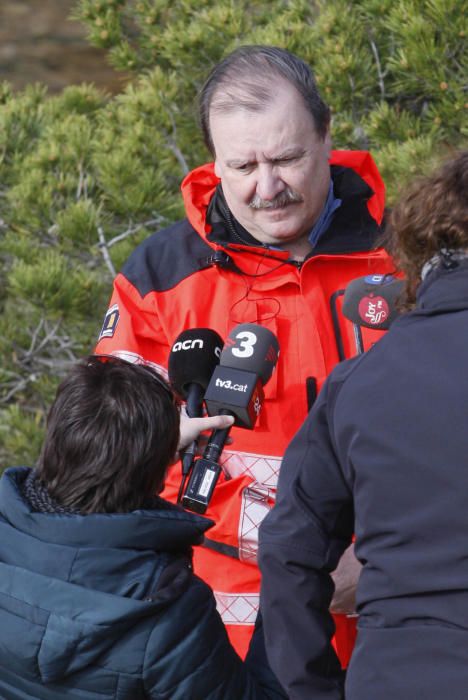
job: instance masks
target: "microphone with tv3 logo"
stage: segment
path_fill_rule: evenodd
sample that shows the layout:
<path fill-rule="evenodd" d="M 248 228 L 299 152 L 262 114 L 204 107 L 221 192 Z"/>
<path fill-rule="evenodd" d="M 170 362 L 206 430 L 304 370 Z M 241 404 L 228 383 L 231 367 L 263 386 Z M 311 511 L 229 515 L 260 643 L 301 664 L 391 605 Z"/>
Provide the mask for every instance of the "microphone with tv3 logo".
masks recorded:
<path fill-rule="evenodd" d="M 279 354 L 279 344 L 275 335 L 267 329 L 257 324 L 247 323 L 236 326 L 229 334 L 221 354 L 220 363 L 215 369 L 205 393 L 205 404 L 209 415 L 228 414 L 235 418 L 234 425 L 249 429 L 254 428 L 264 400 L 263 386 L 270 378 L 275 368 Z M 206 511 L 221 471 L 218 461 L 228 435 L 230 428 L 220 430 L 214 430 L 211 434 L 202 458 L 196 460 L 182 501 L 185 508 L 202 514 Z"/>
<path fill-rule="evenodd" d="M 223 342 L 219 334 L 210 328 L 196 328 L 183 331 L 176 339 L 170 351 L 168 366 L 169 379 L 173 388 L 186 402 L 186 409 L 189 417 L 198 417 L 203 415 L 203 396 L 215 368 L 219 364 Z M 181 456 L 183 478 L 179 494 L 179 502 L 185 485 L 185 480 L 190 471 L 197 448 L 197 442 L 193 441 L 186 449 Z"/>
<path fill-rule="evenodd" d="M 403 289 L 404 282 L 389 274 L 383 275 L 377 274 L 357 278 L 349 283 L 344 293 L 342 311 L 344 316 L 353 323 L 357 351 L 360 355 L 363 351 L 362 336 L 359 328 L 364 327 L 379 330 L 387 330 L 399 314 L 397 307 L 397 301 Z"/>

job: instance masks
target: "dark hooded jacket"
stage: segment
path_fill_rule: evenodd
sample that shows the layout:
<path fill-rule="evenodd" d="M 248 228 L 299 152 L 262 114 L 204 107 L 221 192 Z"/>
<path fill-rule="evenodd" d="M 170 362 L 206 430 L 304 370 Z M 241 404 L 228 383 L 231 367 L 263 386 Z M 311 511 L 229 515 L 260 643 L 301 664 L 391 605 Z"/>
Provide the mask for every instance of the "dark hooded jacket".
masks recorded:
<path fill-rule="evenodd" d="M 271 665 L 293 700 L 467 700 L 468 691 L 468 261 L 431 272 L 419 287 L 417 308 L 397 319 L 385 336 L 364 355 L 339 365 L 331 374 L 308 418 L 287 450 L 280 476 L 277 503 L 260 528 L 260 566 L 263 574 L 262 599 L 267 646 Z M 344 685 L 342 673 L 330 643 L 333 627 L 327 608 L 333 590 L 330 574 L 355 531 L 355 552 L 363 567 L 357 591 L 358 635 Z"/>
<path fill-rule="evenodd" d="M 252 674 L 249 670 L 250 658 L 244 665 L 229 643 L 210 588 L 193 574 L 191 567 L 191 546 L 200 542 L 211 521 L 188 513 L 159 499 L 159 507 L 122 514 L 97 514 L 85 515 L 36 512 L 22 493 L 22 486 L 31 470 L 24 468 L 6 470 L 0 482 L 0 700 L 103 700 L 107 699 L 136 700 L 147 698 L 162 700 L 234 700 L 284 697 L 266 665 L 260 631 L 251 648 Z"/>

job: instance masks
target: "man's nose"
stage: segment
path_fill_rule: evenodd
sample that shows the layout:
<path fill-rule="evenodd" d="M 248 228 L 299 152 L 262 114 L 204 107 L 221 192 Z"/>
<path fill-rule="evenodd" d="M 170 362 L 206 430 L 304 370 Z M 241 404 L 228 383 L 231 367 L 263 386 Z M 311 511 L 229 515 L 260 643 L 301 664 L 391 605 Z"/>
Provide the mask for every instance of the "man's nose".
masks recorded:
<path fill-rule="evenodd" d="M 268 164 L 261 164 L 258 169 L 256 193 L 262 200 L 272 200 L 285 189 L 285 184 L 275 169 L 275 168 Z"/>

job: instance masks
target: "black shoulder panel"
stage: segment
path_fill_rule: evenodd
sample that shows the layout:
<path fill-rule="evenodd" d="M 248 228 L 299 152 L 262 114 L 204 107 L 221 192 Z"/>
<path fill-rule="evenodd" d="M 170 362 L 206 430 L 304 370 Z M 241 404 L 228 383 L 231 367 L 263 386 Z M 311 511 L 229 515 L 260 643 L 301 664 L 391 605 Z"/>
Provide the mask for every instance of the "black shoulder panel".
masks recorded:
<path fill-rule="evenodd" d="M 185 278 L 201 269 L 209 266 L 207 260 L 214 250 L 200 237 L 186 219 L 153 234 L 140 244 L 130 256 L 120 272 L 132 283 L 143 297 L 151 291 L 165 291 L 172 288 Z"/>
<path fill-rule="evenodd" d="M 313 251 L 313 255 L 324 254 L 363 252 L 371 250 L 378 245 L 383 230 L 372 217 L 367 208 L 367 201 L 373 194 L 372 190 L 354 170 L 340 166 L 332 166 L 331 171 L 334 187 L 335 195 L 342 199 L 342 203 L 335 213 L 329 228 L 319 240 Z"/>

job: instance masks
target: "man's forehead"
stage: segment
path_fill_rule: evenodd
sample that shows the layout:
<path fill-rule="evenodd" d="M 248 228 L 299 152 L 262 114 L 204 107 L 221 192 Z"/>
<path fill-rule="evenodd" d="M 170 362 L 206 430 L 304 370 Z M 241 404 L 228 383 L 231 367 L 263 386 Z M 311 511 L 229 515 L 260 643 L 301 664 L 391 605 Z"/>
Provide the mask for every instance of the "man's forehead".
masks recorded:
<path fill-rule="evenodd" d="M 229 128 L 225 121 L 217 123 L 218 128 L 213 128 L 212 137 L 217 157 L 220 158 L 230 166 L 234 166 L 251 161 L 268 161 L 299 157 L 310 151 L 320 147 L 323 142 L 312 124 L 302 125 L 302 128 L 294 129 L 294 121 L 279 124 L 272 123 L 267 120 L 263 121 L 257 118 L 253 127 L 248 119 L 239 121 L 230 120 Z"/>
<path fill-rule="evenodd" d="M 294 149 L 303 145 L 304 138 L 314 140 L 318 138 L 313 117 L 305 105 L 300 95 L 295 90 L 286 95 L 280 90 L 274 99 L 263 105 L 261 109 L 250 109 L 240 105 L 233 106 L 229 109 L 223 110 L 213 110 L 210 114 L 210 125 L 211 135 L 216 149 L 220 147 L 231 152 L 240 150 L 244 151 L 250 147 L 256 150 L 259 146 L 268 156 L 276 157 L 276 150 Z M 234 152 L 231 157 L 236 157 Z"/>

